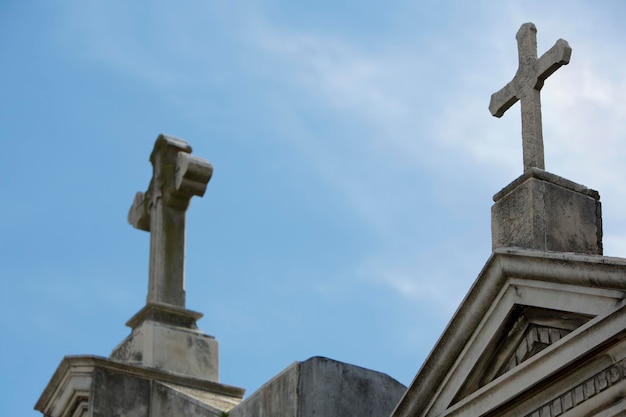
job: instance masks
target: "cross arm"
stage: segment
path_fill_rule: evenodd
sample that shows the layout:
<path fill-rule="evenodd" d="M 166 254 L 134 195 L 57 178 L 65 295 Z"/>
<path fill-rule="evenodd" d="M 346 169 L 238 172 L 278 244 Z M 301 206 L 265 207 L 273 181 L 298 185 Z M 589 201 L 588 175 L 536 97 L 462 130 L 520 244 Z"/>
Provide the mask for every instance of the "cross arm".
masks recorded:
<path fill-rule="evenodd" d="M 213 166 L 205 160 L 196 156 L 186 153 L 181 152 L 177 155 L 174 186 L 167 200 L 168 204 L 179 209 L 186 210 L 192 196 L 203 196 L 213 172 Z"/>
<path fill-rule="evenodd" d="M 128 214 L 128 222 L 136 228 L 145 231 L 151 231 L 151 211 L 161 198 L 165 205 L 175 209 L 185 211 L 192 196 L 203 196 L 213 171 L 212 165 L 203 159 L 190 154 L 191 148 L 185 141 L 164 135 L 159 135 L 150 158 L 154 168 L 154 173 L 146 192 L 140 192 L 136 193 L 133 203 Z"/>
<path fill-rule="evenodd" d="M 517 94 L 517 90 L 514 86 L 514 80 L 513 80 L 500 90 L 492 95 L 490 100 L 489 109 L 492 115 L 499 118 L 513 105 L 517 102 L 519 98 Z"/>
<path fill-rule="evenodd" d="M 547 51 L 538 59 L 537 68 L 537 82 L 534 88 L 538 90 L 542 88 L 545 80 L 558 69 L 562 66 L 568 64 L 570 60 L 572 49 L 566 40 L 559 39 L 552 48 Z"/>
<path fill-rule="evenodd" d="M 149 202 L 150 198 L 146 194 L 148 193 L 137 192 L 134 199 L 133 203 L 128 214 L 128 222 L 134 227 L 140 230 L 146 231 L 150 232 L 150 223 Z"/>

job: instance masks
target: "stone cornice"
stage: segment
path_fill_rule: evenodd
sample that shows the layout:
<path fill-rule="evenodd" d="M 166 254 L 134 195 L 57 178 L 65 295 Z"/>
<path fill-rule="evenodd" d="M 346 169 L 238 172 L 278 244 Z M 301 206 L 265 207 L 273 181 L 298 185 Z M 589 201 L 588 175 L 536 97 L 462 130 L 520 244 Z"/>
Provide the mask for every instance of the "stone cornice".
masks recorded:
<path fill-rule="evenodd" d="M 87 355 L 78 355 L 76 356 L 66 356 L 57 369 L 36 404 L 35 409 L 47 415 L 51 406 L 63 396 L 68 396 L 67 390 L 72 389 L 71 384 L 73 378 L 80 375 L 90 378 L 96 368 L 100 368 L 141 378 L 162 381 L 239 399 L 243 398 L 246 389 L 239 388 L 203 379 L 174 374 L 151 368 L 142 367 L 119 362 L 97 356 Z"/>
<path fill-rule="evenodd" d="M 562 394 L 538 407 L 532 412 L 527 414 L 526 417 L 542 416 L 549 417 L 555 417 L 579 405 L 623 380 L 626 378 L 626 360 L 623 360 L 599 372 L 578 385 L 568 390 Z"/>

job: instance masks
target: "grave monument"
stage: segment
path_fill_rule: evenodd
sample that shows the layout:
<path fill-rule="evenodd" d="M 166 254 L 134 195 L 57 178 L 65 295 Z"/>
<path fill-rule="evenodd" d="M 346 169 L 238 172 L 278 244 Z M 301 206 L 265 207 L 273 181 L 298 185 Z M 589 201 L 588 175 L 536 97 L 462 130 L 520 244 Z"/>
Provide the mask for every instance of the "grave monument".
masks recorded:
<path fill-rule="evenodd" d="M 521 101 L 524 173 L 495 195 L 492 210 L 492 254 L 395 410 L 391 417 L 514 416 L 527 417 L 626 416 L 626 260 L 602 256 L 602 228 L 600 198 L 598 192 L 545 171 L 541 122 L 540 91 L 547 77 L 569 62 L 571 50 L 566 41 L 560 40 L 537 60 L 536 27 L 526 22 L 517 33 L 519 68 L 513 80 L 492 96 L 489 111 L 498 118 L 517 101 Z"/>
<path fill-rule="evenodd" d="M 126 323 L 133 331 L 108 357 L 86 356 L 65 356 L 34 408 L 51 417 L 71 417 L 202 415 L 220 415 L 242 401 L 244 389 L 219 383 L 217 339 L 200 331 L 195 323 L 203 314 L 186 309 L 184 285 L 185 227 L 186 212 L 192 196 L 203 196 L 212 174 L 212 165 L 202 159 L 191 155 L 192 148 L 184 141 L 161 134 L 157 139 L 150 158 L 153 168 L 153 175 L 146 193 L 137 193 L 128 217 L 129 222 L 138 229 L 150 232 L 150 257 L 148 294 L 145 306 Z"/>
<path fill-rule="evenodd" d="M 184 283 L 185 235 L 186 211 L 193 196 L 203 196 L 214 169 L 208 162 L 191 154 L 192 149 L 185 141 L 161 134 L 157 139 L 150 157 L 154 174 L 145 193 L 137 193 L 128 216 L 128 222 L 136 228 L 150 233 L 150 264 L 146 305 L 126 323 L 132 330 L 130 335 L 116 347 L 108 358 L 86 355 L 65 357 L 34 407 L 48 417 L 176 417 L 180 416 L 247 417 L 291 416 L 295 417 L 388 415 L 396 404 L 406 387 L 384 374 L 321 357 L 314 357 L 302 362 L 296 362 L 268 382 L 248 399 L 243 401 L 244 389 L 219 383 L 218 343 L 216 339 L 199 330 L 196 323 L 203 314 L 186 309 Z"/>

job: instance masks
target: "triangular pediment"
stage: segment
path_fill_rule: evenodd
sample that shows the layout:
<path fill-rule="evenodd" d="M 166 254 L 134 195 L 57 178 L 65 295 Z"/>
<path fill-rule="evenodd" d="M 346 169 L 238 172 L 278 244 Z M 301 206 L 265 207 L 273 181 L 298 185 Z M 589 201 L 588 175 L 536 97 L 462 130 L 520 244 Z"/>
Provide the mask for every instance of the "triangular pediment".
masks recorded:
<path fill-rule="evenodd" d="M 485 350 L 460 389 L 452 403 L 456 403 L 500 376 L 508 372 L 553 344 L 557 342 L 594 317 L 590 315 L 522 305 L 515 305 L 510 312 L 490 344 Z"/>
<path fill-rule="evenodd" d="M 393 417 L 512 415 L 500 410 L 525 399 L 549 394 L 533 392 L 546 377 L 556 378 L 575 371 L 584 358 L 589 358 L 620 343 L 626 337 L 626 308 L 623 301 L 626 293 L 626 259 L 514 249 L 499 249 L 494 252 L 394 412 Z"/>

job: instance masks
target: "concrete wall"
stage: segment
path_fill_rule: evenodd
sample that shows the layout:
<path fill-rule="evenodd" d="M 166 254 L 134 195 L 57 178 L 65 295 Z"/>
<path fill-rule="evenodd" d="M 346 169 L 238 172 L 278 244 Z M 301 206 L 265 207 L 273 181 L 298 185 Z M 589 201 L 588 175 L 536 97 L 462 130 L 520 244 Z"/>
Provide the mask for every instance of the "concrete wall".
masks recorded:
<path fill-rule="evenodd" d="M 386 374 L 321 357 L 313 357 L 306 361 L 293 364 L 263 386 L 229 413 L 229 417 L 348 417 L 353 416 L 358 417 L 373 416 L 388 417 L 407 388 Z"/>

